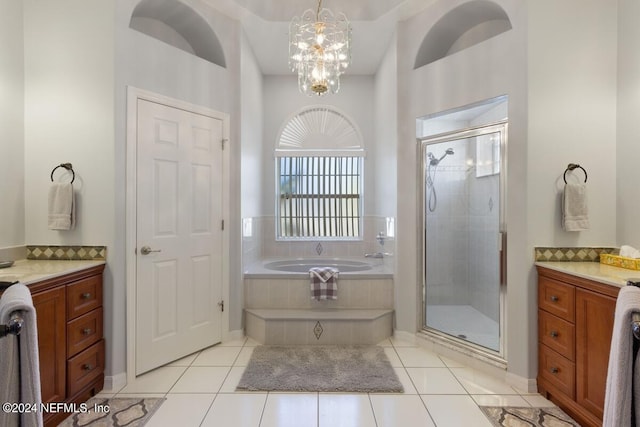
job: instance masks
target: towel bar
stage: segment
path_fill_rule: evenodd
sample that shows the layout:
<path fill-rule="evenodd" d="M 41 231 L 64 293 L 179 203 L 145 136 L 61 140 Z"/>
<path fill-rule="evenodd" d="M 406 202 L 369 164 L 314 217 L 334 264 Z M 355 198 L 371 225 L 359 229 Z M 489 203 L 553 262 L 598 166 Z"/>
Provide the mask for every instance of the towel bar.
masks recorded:
<path fill-rule="evenodd" d="M 11 313 L 9 324 L 5 325 L 0 325 L 0 338 L 10 334 L 15 335 L 19 335 L 22 329 L 24 321 L 22 316 L 19 311 L 15 311 Z"/>
<path fill-rule="evenodd" d="M 568 171 L 572 171 L 578 168 L 582 170 L 585 176 L 584 182 L 586 183 L 587 181 L 587 175 L 588 177 L 586 170 L 581 166 L 579 164 L 569 163 L 566 169 L 565 169 L 563 177 L 565 184 L 567 184 L 566 175 Z"/>
<path fill-rule="evenodd" d="M 62 163 L 52 169 L 51 176 L 51 180 L 53 183 L 54 179 L 54 173 L 57 169 L 61 167 L 72 173 L 72 176 L 71 183 L 73 183 L 75 179 L 75 173 L 74 171 L 71 163 Z"/>

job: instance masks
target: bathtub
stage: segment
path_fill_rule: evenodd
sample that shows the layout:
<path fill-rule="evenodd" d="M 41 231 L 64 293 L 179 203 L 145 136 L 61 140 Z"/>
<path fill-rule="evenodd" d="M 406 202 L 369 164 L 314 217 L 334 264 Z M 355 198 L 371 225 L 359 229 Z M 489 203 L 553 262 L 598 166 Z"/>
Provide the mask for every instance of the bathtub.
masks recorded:
<path fill-rule="evenodd" d="M 244 278 L 307 278 L 309 269 L 313 267 L 333 267 L 339 270 L 341 278 L 392 278 L 392 273 L 391 258 L 384 259 L 364 258 L 339 258 L 314 257 L 308 258 L 268 259 L 257 262 L 244 271 Z"/>
<path fill-rule="evenodd" d="M 394 301 L 392 258 L 381 259 L 358 257 L 343 257 L 337 258 L 319 257 L 264 259 L 244 270 L 244 306 L 246 335 L 263 344 L 276 345 L 348 344 L 352 345 L 375 344 L 389 337 L 392 332 Z M 340 272 L 338 282 L 338 299 L 317 301 L 310 297 L 309 279 L 309 268 L 324 266 L 336 267 Z"/>

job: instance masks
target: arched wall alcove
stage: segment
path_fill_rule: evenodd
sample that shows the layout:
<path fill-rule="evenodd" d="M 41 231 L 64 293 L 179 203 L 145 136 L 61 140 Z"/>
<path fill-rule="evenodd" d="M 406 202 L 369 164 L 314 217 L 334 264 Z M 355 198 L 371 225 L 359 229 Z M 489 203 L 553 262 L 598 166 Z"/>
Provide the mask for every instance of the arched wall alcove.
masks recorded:
<path fill-rule="evenodd" d="M 130 28 L 148 35 L 224 68 L 226 68 L 225 55 L 221 44 L 217 36 L 206 20 L 190 7 L 177 0 L 142 0 L 134 9 L 130 22 Z"/>
<path fill-rule="evenodd" d="M 489 0 L 474 0 L 456 7 L 443 16 L 431 29 L 425 37 L 418 51 L 415 62 L 414 69 L 418 68 L 465 49 L 507 31 L 512 28 L 511 22 L 507 14 L 501 6 Z"/>

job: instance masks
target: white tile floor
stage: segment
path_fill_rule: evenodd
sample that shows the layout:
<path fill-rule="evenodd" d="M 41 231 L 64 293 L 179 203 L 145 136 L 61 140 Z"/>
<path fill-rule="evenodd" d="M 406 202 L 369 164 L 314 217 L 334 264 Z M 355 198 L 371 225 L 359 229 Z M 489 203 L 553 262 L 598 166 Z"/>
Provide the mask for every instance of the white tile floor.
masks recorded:
<path fill-rule="evenodd" d="M 102 397 L 163 397 L 167 399 L 148 423 L 148 427 L 176 426 L 259 427 L 398 427 L 427 426 L 448 427 L 470 426 L 479 427 L 491 425 L 477 405 L 538 406 L 554 406 L 540 395 L 521 393 L 505 383 L 409 343 L 392 338 L 381 343 L 405 388 L 404 394 L 283 393 L 235 392 L 235 388 L 257 343 L 249 339 L 226 343 L 206 349 L 144 375 L 114 394 L 102 393 Z"/>
<path fill-rule="evenodd" d="M 488 348 L 497 351 L 499 350 L 499 323 L 469 305 L 427 305 L 427 325 L 431 328 L 444 332 L 455 337 L 459 337 L 471 342 Z"/>

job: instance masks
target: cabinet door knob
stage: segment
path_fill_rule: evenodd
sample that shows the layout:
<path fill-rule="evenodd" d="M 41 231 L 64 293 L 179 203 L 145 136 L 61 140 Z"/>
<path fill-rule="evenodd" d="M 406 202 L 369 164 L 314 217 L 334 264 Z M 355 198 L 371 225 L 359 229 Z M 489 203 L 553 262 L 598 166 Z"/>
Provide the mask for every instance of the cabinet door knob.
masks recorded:
<path fill-rule="evenodd" d="M 82 330 L 82 334 L 84 335 L 88 335 L 92 333 L 92 329 L 90 328 L 86 328 Z"/>
<path fill-rule="evenodd" d="M 557 338 L 559 335 L 560 334 L 556 331 L 552 331 L 551 330 L 550 335 L 553 338 Z"/>
<path fill-rule="evenodd" d="M 91 293 L 83 293 L 82 295 L 81 293 L 81 298 L 83 299 L 87 299 L 91 298 Z"/>
<path fill-rule="evenodd" d="M 550 298 L 551 301 L 553 302 L 557 302 L 559 301 L 559 297 L 555 295 L 552 295 Z"/>
<path fill-rule="evenodd" d="M 551 367 L 553 368 L 550 368 L 550 372 L 553 374 L 557 374 L 559 371 L 559 369 L 555 367 Z"/>
<path fill-rule="evenodd" d="M 93 365 L 89 364 L 84 364 L 83 366 L 82 364 L 82 369 L 86 371 L 89 371 L 93 369 Z"/>

